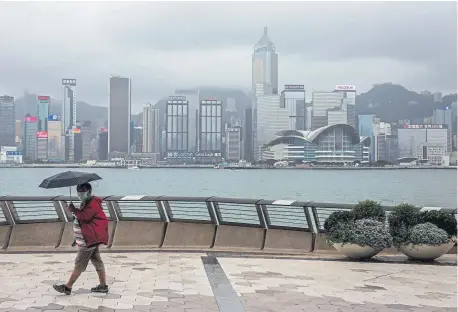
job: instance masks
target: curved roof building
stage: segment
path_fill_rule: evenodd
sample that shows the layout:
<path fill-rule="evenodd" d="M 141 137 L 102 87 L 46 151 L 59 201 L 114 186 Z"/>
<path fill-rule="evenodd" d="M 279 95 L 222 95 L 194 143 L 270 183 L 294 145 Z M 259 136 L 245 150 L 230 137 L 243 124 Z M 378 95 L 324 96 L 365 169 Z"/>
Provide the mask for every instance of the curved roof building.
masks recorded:
<path fill-rule="evenodd" d="M 344 163 L 365 162 L 369 161 L 369 148 L 371 140 L 370 137 L 360 137 L 356 129 L 349 125 L 343 124 L 334 125 L 322 127 L 313 131 L 287 130 L 278 132 L 276 138 L 265 145 L 265 149 L 263 153 L 263 159 L 284 160 L 292 160 L 302 159 L 307 162 L 336 163 Z"/>

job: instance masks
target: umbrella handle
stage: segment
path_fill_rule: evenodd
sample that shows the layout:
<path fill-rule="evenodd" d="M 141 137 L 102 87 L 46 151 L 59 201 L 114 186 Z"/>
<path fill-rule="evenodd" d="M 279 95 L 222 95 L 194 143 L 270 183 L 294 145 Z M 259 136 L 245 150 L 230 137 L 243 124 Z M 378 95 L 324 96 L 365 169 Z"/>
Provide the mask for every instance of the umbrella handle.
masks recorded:
<path fill-rule="evenodd" d="M 71 187 L 69 187 L 70 193 L 70 204 L 72 204 L 72 198 L 71 191 Z"/>

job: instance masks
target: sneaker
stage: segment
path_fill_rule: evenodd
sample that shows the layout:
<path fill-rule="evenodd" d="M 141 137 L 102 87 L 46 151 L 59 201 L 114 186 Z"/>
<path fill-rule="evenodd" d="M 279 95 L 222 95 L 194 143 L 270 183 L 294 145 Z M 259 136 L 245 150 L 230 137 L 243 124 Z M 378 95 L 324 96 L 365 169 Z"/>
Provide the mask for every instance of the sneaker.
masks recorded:
<path fill-rule="evenodd" d="M 98 286 L 91 288 L 91 292 L 100 293 L 108 293 L 108 286 L 106 285 L 98 285 Z"/>
<path fill-rule="evenodd" d="M 65 284 L 58 285 L 56 284 L 54 285 L 53 286 L 53 287 L 56 291 L 60 293 L 64 293 L 66 295 L 70 295 L 72 289 L 65 286 Z"/>

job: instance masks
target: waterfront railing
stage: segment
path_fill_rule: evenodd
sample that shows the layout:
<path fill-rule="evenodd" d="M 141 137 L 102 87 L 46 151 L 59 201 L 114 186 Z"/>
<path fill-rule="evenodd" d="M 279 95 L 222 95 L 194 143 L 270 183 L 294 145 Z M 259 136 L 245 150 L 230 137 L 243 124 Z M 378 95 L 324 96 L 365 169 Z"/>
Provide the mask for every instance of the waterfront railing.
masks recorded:
<path fill-rule="evenodd" d="M 310 252 L 318 250 L 332 250 L 325 242 L 323 225 L 327 217 L 334 211 L 349 210 L 355 205 L 304 201 L 227 198 L 213 196 L 209 197 L 132 196 L 100 196 L 103 200 L 103 208 L 109 220 L 109 229 L 110 239 L 106 250 L 129 250 L 167 248 L 183 249 L 246 250 L 269 252 Z M 72 223 L 73 217 L 66 208 L 71 200 L 78 202 L 77 198 L 65 196 L 0 196 L 0 247 L 5 251 L 70 250 L 73 240 Z M 422 207 L 423 210 L 441 210 L 456 215 L 456 208 Z M 388 214 L 394 207 L 384 206 Z"/>

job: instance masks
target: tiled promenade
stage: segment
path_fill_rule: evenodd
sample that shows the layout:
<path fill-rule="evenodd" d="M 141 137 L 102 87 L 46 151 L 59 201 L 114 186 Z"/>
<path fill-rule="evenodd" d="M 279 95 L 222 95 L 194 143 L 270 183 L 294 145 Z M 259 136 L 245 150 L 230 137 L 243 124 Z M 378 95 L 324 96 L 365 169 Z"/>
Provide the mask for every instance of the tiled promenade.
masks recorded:
<path fill-rule="evenodd" d="M 455 265 L 426 265 L 386 263 L 280 259 L 214 257 L 196 253 L 112 253 L 102 254 L 108 270 L 110 294 L 90 294 L 89 289 L 97 284 L 97 276 L 91 266 L 74 286 L 72 295 L 67 296 L 56 293 L 52 288 L 53 283 L 65 281 L 73 264 L 75 253 L 59 254 L 0 254 L 0 311 L 151 311 L 204 312 L 208 311 L 237 312 L 297 311 L 370 312 L 375 311 L 398 312 L 402 311 L 423 312 L 457 311 L 457 269 Z"/>

